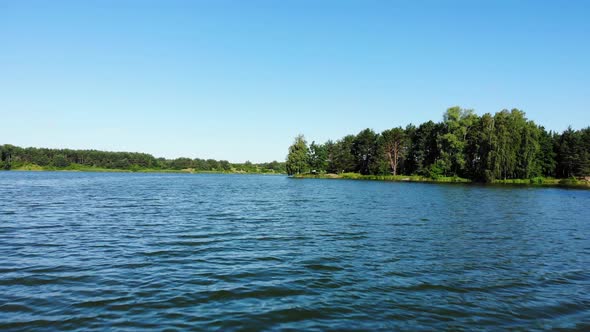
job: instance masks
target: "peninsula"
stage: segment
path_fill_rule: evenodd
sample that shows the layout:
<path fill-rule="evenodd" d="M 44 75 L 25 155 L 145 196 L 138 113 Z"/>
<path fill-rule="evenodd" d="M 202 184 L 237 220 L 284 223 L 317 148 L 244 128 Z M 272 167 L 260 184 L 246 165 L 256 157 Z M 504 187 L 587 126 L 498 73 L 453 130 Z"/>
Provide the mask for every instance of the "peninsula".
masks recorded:
<path fill-rule="evenodd" d="M 363 130 L 356 135 L 348 135 L 336 141 L 328 141 L 323 144 L 312 143 L 308 145 L 303 135 L 298 136 L 289 148 L 286 167 L 288 174 L 297 177 L 362 179 L 398 181 L 445 182 L 472 182 L 518 184 L 571 185 L 588 185 L 590 177 L 590 126 L 580 130 L 569 128 L 561 133 L 550 131 L 528 119 L 523 111 L 515 109 L 479 116 L 472 110 L 452 106 L 444 113 L 442 122 L 429 121 L 416 126 L 397 127 L 377 133 L 370 129 Z"/>

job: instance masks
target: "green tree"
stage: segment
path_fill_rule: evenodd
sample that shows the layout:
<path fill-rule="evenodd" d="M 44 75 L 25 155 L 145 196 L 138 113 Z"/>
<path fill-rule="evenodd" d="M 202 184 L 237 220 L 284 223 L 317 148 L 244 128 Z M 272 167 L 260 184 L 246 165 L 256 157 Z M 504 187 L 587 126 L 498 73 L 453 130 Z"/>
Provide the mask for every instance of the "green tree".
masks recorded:
<path fill-rule="evenodd" d="M 580 147 L 581 151 L 580 164 L 580 171 L 579 175 L 584 177 L 590 176 L 590 127 L 585 128 L 580 131 L 581 141 Z"/>
<path fill-rule="evenodd" d="M 576 176 L 584 176 L 585 171 L 588 151 L 585 151 L 581 132 L 574 130 L 570 127 L 561 134 L 558 140 L 556 149 L 557 151 L 557 175 L 564 178 Z"/>
<path fill-rule="evenodd" d="M 231 170 L 231 164 L 226 160 L 220 160 L 219 163 L 220 170 L 226 172 Z"/>
<path fill-rule="evenodd" d="M 398 128 L 389 129 L 382 132 L 380 138 L 383 151 L 387 159 L 390 168 L 391 174 L 396 175 L 398 170 L 400 161 L 404 156 L 406 152 L 408 143 L 408 138 L 405 131 L 400 127 L 396 127 Z"/>
<path fill-rule="evenodd" d="M 328 165 L 328 151 L 326 145 L 316 144 L 314 140 L 310 145 L 309 150 L 309 164 L 311 169 L 321 173 L 326 172 Z"/>
<path fill-rule="evenodd" d="M 70 163 L 66 157 L 62 154 L 58 154 L 53 157 L 53 161 L 52 162 L 53 166 L 54 166 L 58 168 L 65 168 L 69 166 L 70 164 Z"/>
<path fill-rule="evenodd" d="M 171 161 L 169 165 L 173 169 L 177 170 L 188 169 L 193 168 L 194 164 L 193 165 L 193 160 L 189 158 L 181 157 L 182 158 L 177 158 Z"/>
<path fill-rule="evenodd" d="M 466 154 L 468 162 L 468 167 L 467 174 L 473 179 L 482 181 L 491 182 L 495 177 L 493 170 L 494 152 L 496 141 L 494 118 L 490 113 L 485 113 L 477 122 L 472 133 L 469 137 L 467 145 Z"/>
<path fill-rule="evenodd" d="M 443 118 L 444 132 L 439 137 L 439 146 L 441 154 L 440 165 L 445 175 L 454 175 L 465 176 L 467 161 L 465 151 L 467 144 L 467 138 L 470 132 L 474 127 L 477 122 L 478 118 L 472 110 L 468 110 L 457 107 L 450 107 L 445 113 Z"/>
<path fill-rule="evenodd" d="M 365 175 L 370 173 L 372 164 L 375 160 L 377 152 L 378 135 L 371 129 L 365 129 L 360 132 L 355 138 L 352 145 L 352 153 L 355 158 L 356 164 L 356 170 L 360 173 Z"/>
<path fill-rule="evenodd" d="M 539 137 L 539 150 L 536 159 L 538 162 L 541 174 L 541 175 L 553 177 L 557 175 L 555 173 L 556 163 L 556 154 L 554 150 L 554 136 L 552 132 L 547 132 L 543 127 L 539 127 L 540 134 Z"/>
<path fill-rule="evenodd" d="M 541 134 L 539 127 L 533 121 L 528 121 L 523 116 L 524 122 L 519 123 L 519 128 L 521 133 L 518 152 L 517 163 L 517 177 L 526 179 L 541 175 L 541 165 L 537 158 L 540 151 L 540 146 L 539 141 Z"/>
<path fill-rule="evenodd" d="M 442 131 L 442 125 L 434 123 L 433 121 L 429 121 L 422 124 L 415 129 L 409 143 L 410 147 L 407 158 L 409 162 L 406 163 L 407 168 L 406 169 L 407 174 L 414 174 L 429 175 L 429 167 L 434 164 L 439 157 L 438 138 Z"/>
<path fill-rule="evenodd" d="M 355 137 L 354 135 L 348 135 L 337 141 L 334 145 L 331 153 L 332 155 L 331 162 L 329 165 L 330 172 L 334 173 L 349 172 L 354 172 L 356 168 L 356 161 L 354 156 L 352 152 L 354 143 Z"/>
<path fill-rule="evenodd" d="M 3 169 L 7 170 L 11 169 L 12 165 L 12 161 L 13 153 L 15 147 L 7 144 L 5 145 L 0 146 L 0 163 Z"/>
<path fill-rule="evenodd" d="M 295 139 L 293 144 L 289 148 L 286 164 L 286 168 L 288 175 L 300 174 L 306 172 L 309 168 L 309 153 L 308 149 L 307 144 L 303 135 L 298 135 Z"/>

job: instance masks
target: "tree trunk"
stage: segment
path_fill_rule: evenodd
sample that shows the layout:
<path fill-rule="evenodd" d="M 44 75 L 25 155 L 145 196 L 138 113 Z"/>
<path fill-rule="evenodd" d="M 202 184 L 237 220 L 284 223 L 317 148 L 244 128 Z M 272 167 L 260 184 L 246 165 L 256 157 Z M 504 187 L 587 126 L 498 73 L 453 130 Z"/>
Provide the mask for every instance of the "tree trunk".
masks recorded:
<path fill-rule="evenodd" d="M 389 163 L 391 170 L 392 174 L 395 175 L 396 171 L 395 163 L 393 159 L 391 150 L 389 148 L 387 152 L 386 152 L 389 162 Z"/>
<path fill-rule="evenodd" d="M 394 154 L 393 159 L 393 175 L 396 176 L 397 174 L 397 169 L 399 157 L 399 148 L 397 144 L 394 145 L 393 154 Z"/>

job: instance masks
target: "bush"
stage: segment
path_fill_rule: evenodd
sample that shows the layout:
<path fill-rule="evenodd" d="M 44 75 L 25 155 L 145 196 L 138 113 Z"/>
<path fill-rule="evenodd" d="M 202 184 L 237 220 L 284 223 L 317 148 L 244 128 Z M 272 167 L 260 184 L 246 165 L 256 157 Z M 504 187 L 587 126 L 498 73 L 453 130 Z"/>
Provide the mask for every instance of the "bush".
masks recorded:
<path fill-rule="evenodd" d="M 443 176 L 444 174 L 442 166 L 442 162 L 438 161 L 437 162 L 429 166 L 428 170 L 428 174 L 430 178 L 435 179 L 437 179 Z"/>

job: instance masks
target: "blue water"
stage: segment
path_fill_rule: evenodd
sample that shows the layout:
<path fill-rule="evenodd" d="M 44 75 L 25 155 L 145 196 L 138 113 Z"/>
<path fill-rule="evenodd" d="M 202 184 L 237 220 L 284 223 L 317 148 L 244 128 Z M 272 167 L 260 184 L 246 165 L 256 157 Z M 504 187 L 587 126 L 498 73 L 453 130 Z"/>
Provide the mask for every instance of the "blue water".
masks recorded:
<path fill-rule="evenodd" d="M 142 174 L 41 172 L 0 172 L 0 330 L 16 331 L 71 330 L 87 331 L 188 330 L 423 330 L 590 329 L 590 191 L 527 187 L 498 187 L 335 180 L 292 179 L 281 176 L 239 175 Z"/>

